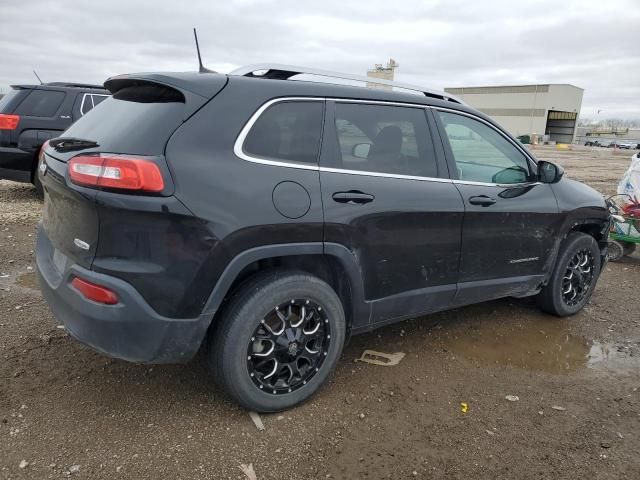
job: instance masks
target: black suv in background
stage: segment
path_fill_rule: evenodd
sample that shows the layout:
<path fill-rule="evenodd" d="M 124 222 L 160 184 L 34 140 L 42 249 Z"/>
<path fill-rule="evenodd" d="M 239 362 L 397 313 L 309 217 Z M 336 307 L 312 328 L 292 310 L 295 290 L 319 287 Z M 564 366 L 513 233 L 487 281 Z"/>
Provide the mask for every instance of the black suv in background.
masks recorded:
<path fill-rule="evenodd" d="M 193 73 L 134 74 L 110 78 L 105 84 L 113 96 L 44 148 L 38 173 L 45 192 L 43 220 L 38 233 L 36 260 L 42 292 L 53 312 L 75 338 L 104 353 L 134 362 L 185 362 L 204 345 L 213 376 L 232 398 L 247 408 L 269 412 L 288 408 L 310 397 L 332 373 L 348 336 L 407 318 L 502 297 L 536 296 L 541 309 L 559 316 L 575 315 L 589 300 L 606 259 L 606 243 L 610 219 L 603 197 L 587 186 L 564 177 L 562 168 L 536 158 L 493 120 L 446 94 L 400 85 L 413 93 L 292 80 L 299 73 L 353 79 L 349 75 L 310 71 L 288 66 L 253 66 L 228 75 Z"/>
<path fill-rule="evenodd" d="M 102 86 L 57 82 L 40 85 L 15 85 L 0 101 L 0 178 L 24 182 L 32 182 L 40 189 L 35 171 L 39 150 L 45 141 L 58 136 L 73 123 L 110 95 Z"/>

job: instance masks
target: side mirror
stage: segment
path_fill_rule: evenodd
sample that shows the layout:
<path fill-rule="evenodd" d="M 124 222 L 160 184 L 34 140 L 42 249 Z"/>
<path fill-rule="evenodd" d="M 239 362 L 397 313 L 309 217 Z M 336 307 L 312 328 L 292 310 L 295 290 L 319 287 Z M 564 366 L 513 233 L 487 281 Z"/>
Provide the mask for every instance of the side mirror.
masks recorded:
<path fill-rule="evenodd" d="M 564 174 L 564 169 L 561 167 L 553 163 L 545 161 L 538 161 L 538 178 L 540 182 L 545 183 L 555 183 L 559 182 L 562 178 Z"/>
<path fill-rule="evenodd" d="M 352 155 L 358 158 L 367 159 L 370 150 L 371 144 L 367 143 L 360 143 L 355 145 L 354 145 L 352 149 Z"/>

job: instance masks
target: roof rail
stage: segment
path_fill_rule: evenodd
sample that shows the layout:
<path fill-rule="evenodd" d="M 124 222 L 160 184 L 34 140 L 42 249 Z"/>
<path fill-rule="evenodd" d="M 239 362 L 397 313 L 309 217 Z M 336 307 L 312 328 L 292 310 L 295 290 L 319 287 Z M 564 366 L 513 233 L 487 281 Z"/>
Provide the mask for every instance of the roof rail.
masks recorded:
<path fill-rule="evenodd" d="M 400 88 L 421 93 L 426 96 L 449 101 L 461 104 L 465 104 L 462 100 L 443 91 L 427 89 L 418 86 L 387 80 L 363 76 L 295 66 L 279 64 L 253 64 L 241 67 L 229 73 L 231 75 L 261 78 L 285 80 L 300 74 L 306 74 L 339 79 L 365 82 Z M 264 74 L 256 75 L 256 71 L 264 71 Z"/>
<path fill-rule="evenodd" d="M 49 86 L 67 87 L 74 88 L 85 88 L 98 89 L 105 90 L 104 86 L 100 85 L 84 84 L 80 83 L 68 82 L 49 82 L 42 85 Z"/>

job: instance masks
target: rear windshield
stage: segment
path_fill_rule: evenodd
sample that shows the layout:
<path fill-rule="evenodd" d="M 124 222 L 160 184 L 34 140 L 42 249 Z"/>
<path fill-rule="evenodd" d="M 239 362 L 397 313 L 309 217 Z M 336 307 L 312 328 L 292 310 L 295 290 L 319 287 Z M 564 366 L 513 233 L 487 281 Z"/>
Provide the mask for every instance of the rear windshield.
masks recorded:
<path fill-rule="evenodd" d="M 20 90 L 12 89 L 0 99 L 0 113 L 12 113 L 13 107 L 10 106 L 10 104 L 15 97 L 19 94 Z M 11 108 L 11 111 L 9 111 L 9 107 Z"/>
<path fill-rule="evenodd" d="M 27 97 L 19 104 L 14 113 L 19 115 L 39 117 L 50 117 L 54 116 L 65 98 L 65 93 L 60 91 L 44 90 L 36 90 L 31 91 Z"/>
<path fill-rule="evenodd" d="M 169 95 L 163 87 L 136 86 L 122 89 L 112 97 L 107 98 L 70 127 L 62 136 L 94 141 L 99 144 L 98 151 L 112 153 L 125 153 L 145 155 L 162 155 L 168 138 L 182 122 L 185 107 L 184 100 L 179 92 L 175 95 Z"/>

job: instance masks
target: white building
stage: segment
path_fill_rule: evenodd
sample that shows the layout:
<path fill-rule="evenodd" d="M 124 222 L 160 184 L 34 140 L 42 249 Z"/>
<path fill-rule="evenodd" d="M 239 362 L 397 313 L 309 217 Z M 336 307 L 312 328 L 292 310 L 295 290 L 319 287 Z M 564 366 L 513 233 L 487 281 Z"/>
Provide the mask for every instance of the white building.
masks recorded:
<path fill-rule="evenodd" d="M 471 87 L 445 88 L 445 91 L 460 98 L 465 102 L 489 116 L 515 136 L 526 135 L 536 135 L 540 138 L 544 135 L 548 135 L 550 140 L 560 143 L 572 143 L 575 137 L 577 121 L 581 106 L 583 94 L 583 89 L 569 84 L 541 84 L 533 85 Z"/>

